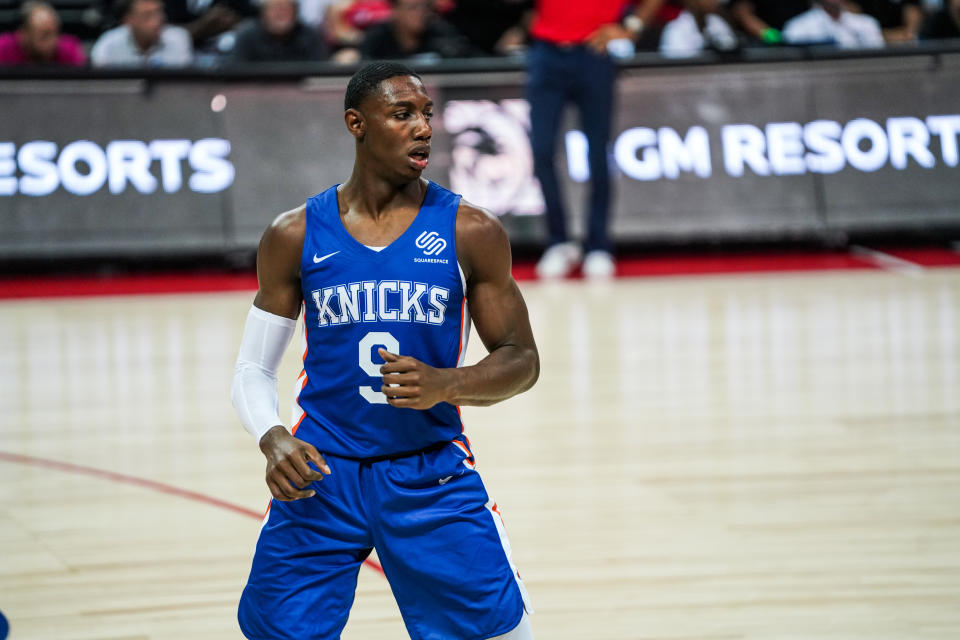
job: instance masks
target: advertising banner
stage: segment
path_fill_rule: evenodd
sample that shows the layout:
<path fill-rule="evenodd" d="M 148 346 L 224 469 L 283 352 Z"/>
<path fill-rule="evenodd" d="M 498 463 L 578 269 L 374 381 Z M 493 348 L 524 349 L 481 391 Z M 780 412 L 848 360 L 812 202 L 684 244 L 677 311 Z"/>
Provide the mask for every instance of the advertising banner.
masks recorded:
<path fill-rule="evenodd" d="M 618 241 L 780 239 L 838 232 L 960 228 L 960 53 L 938 56 L 622 69 L 609 156 L 614 176 L 613 235 Z M 246 81 L 203 83 L 172 79 L 134 80 L 3 80 L 0 89 L 0 258 L 181 255 L 251 251 L 271 218 L 350 175 L 354 143 L 343 125 L 344 77 L 265 83 Z M 499 215 L 516 242 L 535 243 L 544 240 L 543 203 L 532 169 L 522 71 L 487 74 L 427 74 L 425 81 L 438 106 L 430 165 L 424 174 Z M 558 137 L 556 164 L 566 192 L 571 229 L 581 229 L 589 182 L 586 141 L 574 110 L 568 112 Z"/>

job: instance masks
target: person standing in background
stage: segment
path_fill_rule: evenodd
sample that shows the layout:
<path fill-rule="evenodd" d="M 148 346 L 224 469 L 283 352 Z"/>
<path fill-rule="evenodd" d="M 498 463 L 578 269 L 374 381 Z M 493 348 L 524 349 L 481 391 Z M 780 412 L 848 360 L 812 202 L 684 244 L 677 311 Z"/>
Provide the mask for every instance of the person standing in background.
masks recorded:
<path fill-rule="evenodd" d="M 610 278 L 616 273 L 608 230 L 611 189 L 608 165 L 608 150 L 614 101 L 615 64 L 610 51 L 632 54 L 633 44 L 644 27 L 642 19 L 633 12 L 624 16 L 625 0 L 595 0 L 591 2 L 576 0 L 537 0 L 530 29 L 531 43 L 528 53 L 527 97 L 530 104 L 531 136 L 534 171 L 543 191 L 549 235 L 548 247 L 535 269 L 540 278 L 561 278 L 570 274 L 582 261 L 583 273 L 588 278 Z M 566 215 L 554 164 L 557 140 L 565 104 L 572 103 L 576 105 L 589 148 L 590 188 L 587 233 L 584 249 L 569 240 L 566 225 Z"/>
<path fill-rule="evenodd" d="M 30 2 L 22 4 L 20 26 L 16 31 L 0 34 L 0 66 L 40 65 L 83 66 L 86 62 L 86 57 L 80 42 L 75 36 L 62 35 L 60 31 L 61 24 L 58 15 L 51 5 L 44 2 Z"/>

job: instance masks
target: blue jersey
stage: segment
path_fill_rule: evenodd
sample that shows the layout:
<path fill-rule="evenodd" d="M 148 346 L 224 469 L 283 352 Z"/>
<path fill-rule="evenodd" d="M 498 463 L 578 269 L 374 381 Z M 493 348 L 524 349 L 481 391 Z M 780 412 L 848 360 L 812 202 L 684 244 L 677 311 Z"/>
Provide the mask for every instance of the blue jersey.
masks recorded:
<path fill-rule="evenodd" d="M 463 430 L 457 406 L 442 402 L 427 410 L 391 407 L 380 390 L 381 384 L 379 346 L 393 353 L 411 356 L 433 367 L 445 368 L 461 366 L 469 330 L 464 278 L 456 257 L 455 226 L 460 197 L 430 181 L 423 204 L 413 222 L 399 238 L 380 251 L 362 245 L 347 232 L 340 218 L 336 186 L 307 200 L 304 248 L 301 259 L 301 278 L 304 303 L 304 368 L 297 382 L 298 393 L 294 409 L 294 434 L 325 452 L 351 458 L 369 458 L 413 452 L 458 437 Z"/>

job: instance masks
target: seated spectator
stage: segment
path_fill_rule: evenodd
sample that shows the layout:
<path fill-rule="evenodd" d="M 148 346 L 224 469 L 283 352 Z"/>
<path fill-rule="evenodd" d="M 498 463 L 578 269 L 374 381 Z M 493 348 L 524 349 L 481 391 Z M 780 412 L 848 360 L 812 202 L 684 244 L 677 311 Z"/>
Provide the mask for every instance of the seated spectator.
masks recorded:
<path fill-rule="evenodd" d="M 259 20 L 250 20 L 238 30 L 233 55 L 234 62 L 266 62 L 319 60 L 326 58 L 326 53 L 318 33 L 305 25 L 299 19 L 297 2 L 293 0 L 262 0 Z"/>
<path fill-rule="evenodd" d="M 664 27 L 660 43 L 660 51 L 664 56 L 678 58 L 695 56 L 700 52 L 710 48 L 719 51 L 732 51 L 738 47 L 738 39 L 732 28 L 720 14 L 720 0 L 685 0 L 686 10 Z"/>
<path fill-rule="evenodd" d="M 81 43 L 76 37 L 60 34 L 60 20 L 52 6 L 44 2 L 25 2 L 21 8 L 21 22 L 17 31 L 0 34 L 0 65 L 7 66 L 38 65 L 82 66 L 87 62 Z"/>
<path fill-rule="evenodd" d="M 394 16 L 389 20 L 373 26 L 366 33 L 362 48 L 362 54 L 365 59 L 399 59 L 415 57 L 440 57 L 445 58 L 470 56 L 472 48 L 468 40 L 447 22 L 434 14 L 431 0 L 391 0 Z"/>
<path fill-rule="evenodd" d="M 852 10 L 859 8 L 862 12 L 874 18 L 879 22 L 886 42 L 893 43 L 916 42 L 924 16 L 924 12 L 919 0 L 852 0 L 849 4 Z"/>
<path fill-rule="evenodd" d="M 478 53 L 485 55 L 504 55 L 523 50 L 526 40 L 526 15 L 533 8 L 534 0 L 457 0 L 456 4 L 444 18 L 469 40 Z"/>
<path fill-rule="evenodd" d="M 883 35 L 879 24 L 873 17 L 848 11 L 845 7 L 844 0 L 818 0 L 811 9 L 789 20 L 784 27 L 783 34 L 786 43 L 798 45 L 829 45 L 848 49 L 871 48 L 882 48 L 884 44 Z"/>
<path fill-rule="evenodd" d="M 811 6 L 810 0 L 732 0 L 730 7 L 732 16 L 737 26 L 755 42 L 767 45 L 778 45 L 783 43 L 782 30 L 787 21 L 809 10 Z"/>
<path fill-rule="evenodd" d="M 319 30 L 324 26 L 326 15 L 330 8 L 334 4 L 334 0 L 300 0 L 298 13 L 301 22 L 313 29 Z"/>
<path fill-rule="evenodd" d="M 678 17 L 684 10 L 683 0 L 636 0 L 624 3 L 626 12 L 624 18 L 624 25 L 632 34 L 636 50 L 645 51 L 657 51 L 664 27 Z"/>
<path fill-rule="evenodd" d="M 920 38 L 925 40 L 932 39 L 939 39 L 960 38 L 960 0 L 945 0 L 944 7 L 939 11 L 930 15 L 923 23 L 920 33 Z"/>
<path fill-rule="evenodd" d="M 362 44 L 365 32 L 374 25 L 389 20 L 392 12 L 389 0 L 337 0 L 330 6 L 324 24 L 328 43 L 334 50 L 356 48 Z"/>
<path fill-rule="evenodd" d="M 212 47 L 215 38 L 235 27 L 244 19 L 255 15 L 250 0 L 163 0 L 167 21 L 171 24 L 182 26 L 190 33 L 194 47 L 198 49 Z"/>
<path fill-rule="evenodd" d="M 190 65 L 194 56 L 190 34 L 183 28 L 166 24 L 162 0 L 121 0 L 119 8 L 122 24 L 102 34 L 91 50 L 91 59 L 96 67 L 116 66 L 179 67 Z"/>

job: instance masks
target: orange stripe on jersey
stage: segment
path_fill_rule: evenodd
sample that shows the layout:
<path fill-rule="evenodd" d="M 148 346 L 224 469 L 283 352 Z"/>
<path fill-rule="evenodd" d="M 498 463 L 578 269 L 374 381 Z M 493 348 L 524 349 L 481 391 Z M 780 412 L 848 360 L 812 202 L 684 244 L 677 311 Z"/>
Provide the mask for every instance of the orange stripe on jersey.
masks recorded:
<path fill-rule="evenodd" d="M 300 417 L 292 428 L 291 431 L 291 435 L 295 435 L 296 432 L 303 420 L 306 416 L 306 413 L 303 409 L 299 402 L 299 396 L 303 389 L 306 385 L 309 378 L 303 371 L 300 375 L 303 375 L 303 381 L 301 385 L 300 390 L 298 393 L 296 403 L 301 413 Z"/>
<path fill-rule="evenodd" d="M 505 523 L 503 519 L 502 515 L 496 502 L 494 502 L 491 508 L 492 511 L 495 512 L 500 519 L 501 523 L 505 530 Z"/>
<path fill-rule="evenodd" d="M 467 467 L 471 469 L 475 469 L 475 460 L 473 455 L 470 451 L 464 444 L 457 440 L 450 441 L 459 448 L 464 454 L 466 456 L 463 462 Z"/>
<path fill-rule="evenodd" d="M 305 300 L 302 305 L 303 311 L 303 328 L 304 344 L 304 348 L 302 356 L 302 360 L 304 364 L 308 353 L 309 347 L 309 343 L 307 335 L 307 324 L 305 306 Z"/>
<path fill-rule="evenodd" d="M 302 414 L 291 430 L 291 435 L 295 435 L 306 414 L 302 406 L 299 402 L 300 396 L 307 383 L 308 379 L 305 369 L 305 363 L 309 348 L 309 343 L 307 337 L 307 325 L 305 299 L 302 304 L 303 328 L 303 337 L 304 347 L 302 357 L 302 361 L 304 366 L 297 378 L 298 382 L 302 378 L 301 384 L 296 396 L 295 403 Z"/>
<path fill-rule="evenodd" d="M 452 440 L 452 443 L 456 445 L 457 447 L 463 451 L 463 453 L 469 457 L 473 457 L 472 456 L 469 450 L 465 447 L 463 443 L 462 443 L 457 440 Z"/>

